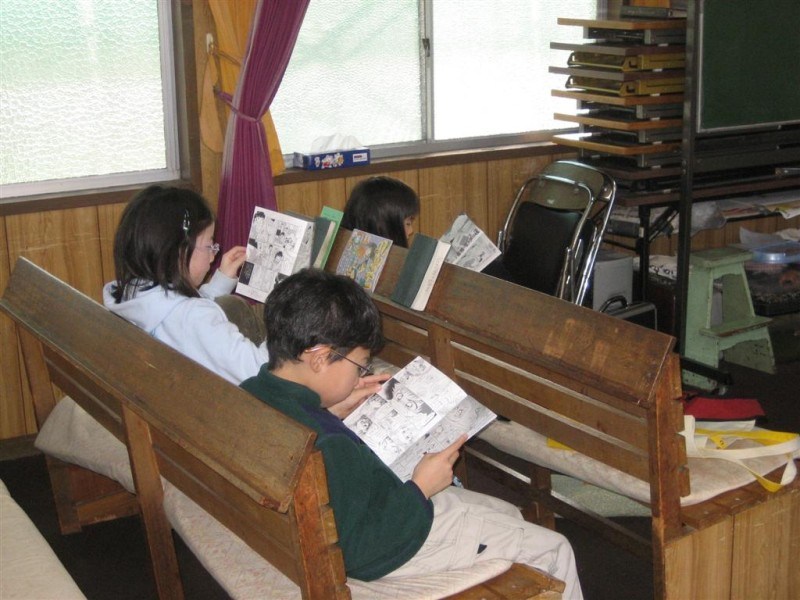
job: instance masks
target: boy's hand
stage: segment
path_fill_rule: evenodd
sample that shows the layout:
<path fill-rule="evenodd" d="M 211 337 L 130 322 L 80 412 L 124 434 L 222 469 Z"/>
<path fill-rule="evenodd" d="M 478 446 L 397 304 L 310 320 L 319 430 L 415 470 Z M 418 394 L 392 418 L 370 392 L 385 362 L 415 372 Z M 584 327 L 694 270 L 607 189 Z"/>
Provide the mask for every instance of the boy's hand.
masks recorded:
<path fill-rule="evenodd" d="M 370 396 L 380 390 L 383 383 L 390 378 L 390 374 L 373 374 L 359 379 L 358 383 L 348 397 L 342 401 L 328 408 L 331 413 L 343 420 L 359 406 Z"/>
<path fill-rule="evenodd" d="M 235 246 L 223 254 L 220 263 L 219 270 L 225 275 L 232 278 L 237 278 L 239 270 L 246 258 L 246 248 L 243 246 Z"/>
<path fill-rule="evenodd" d="M 427 499 L 446 488 L 453 482 L 453 466 L 459 455 L 459 451 L 467 439 L 467 434 L 462 434 L 455 442 L 440 452 L 424 455 L 415 468 L 411 479 L 420 489 Z"/>

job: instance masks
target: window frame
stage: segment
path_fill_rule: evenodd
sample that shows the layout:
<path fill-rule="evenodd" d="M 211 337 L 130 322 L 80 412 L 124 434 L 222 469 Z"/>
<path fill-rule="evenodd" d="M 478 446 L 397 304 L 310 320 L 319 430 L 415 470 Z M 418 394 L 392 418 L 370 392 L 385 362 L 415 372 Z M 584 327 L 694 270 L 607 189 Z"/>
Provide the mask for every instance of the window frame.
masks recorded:
<path fill-rule="evenodd" d="M 434 131 L 433 116 L 434 112 L 433 81 L 434 76 L 433 55 L 435 51 L 433 15 L 433 0 L 418 0 L 418 5 L 421 9 L 419 16 L 421 72 L 422 132 L 426 139 L 418 141 L 371 145 L 370 151 L 373 162 L 377 159 L 401 159 L 429 154 L 458 153 L 469 151 L 481 152 L 525 145 L 537 145 L 549 142 L 554 135 L 577 131 L 576 126 L 566 126 L 562 128 L 525 132 L 513 134 L 503 134 L 443 140 L 434 140 Z M 598 18 L 603 18 L 608 14 L 609 4 L 616 0 L 596 0 L 596 12 Z M 293 153 L 286 153 L 283 157 L 288 169 L 293 163 Z"/>
<path fill-rule="evenodd" d="M 202 184 L 200 164 L 199 115 L 197 100 L 198 88 L 196 77 L 193 5 L 182 0 L 168 0 L 165 4 L 170 12 L 171 24 L 169 31 L 162 29 L 160 33 L 160 44 L 166 44 L 167 57 L 171 57 L 173 90 L 164 90 L 173 96 L 175 105 L 172 115 L 165 114 L 165 123 L 167 155 L 173 150 L 173 163 L 166 166 L 171 172 L 162 177 L 163 171 L 146 171 L 126 181 L 101 187 L 104 177 L 98 176 L 79 178 L 89 183 L 86 188 L 63 190 L 54 185 L 45 191 L 28 194 L 12 195 L 20 186 L 31 186 L 36 184 L 15 184 L 4 186 L 0 201 L 0 216 L 70 208 L 127 202 L 133 192 L 150 183 L 161 183 L 200 190 Z"/>

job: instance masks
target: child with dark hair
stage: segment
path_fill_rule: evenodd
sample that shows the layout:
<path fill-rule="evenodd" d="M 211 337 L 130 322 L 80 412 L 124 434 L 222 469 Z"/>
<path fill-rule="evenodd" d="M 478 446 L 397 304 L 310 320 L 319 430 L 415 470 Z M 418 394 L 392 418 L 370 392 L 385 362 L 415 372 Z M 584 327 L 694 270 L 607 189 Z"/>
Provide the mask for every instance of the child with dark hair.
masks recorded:
<path fill-rule="evenodd" d="M 256 376 L 243 382 L 241 386 L 269 405 L 318 432 L 315 446 L 322 452 L 334 516 L 348 576 L 368 581 L 386 576 L 408 576 L 468 567 L 482 560 L 501 559 L 524 563 L 545 571 L 567 583 L 563 598 L 582 598 L 572 549 L 564 536 L 524 521 L 518 509 L 505 501 L 452 486 L 454 465 L 466 435 L 441 452 L 423 455 L 409 481 L 403 482 L 349 429 L 328 410 L 348 396 L 370 364 L 371 356 L 383 347 L 380 314 L 366 292 L 350 278 L 308 268 L 281 281 L 266 300 L 265 315 L 270 361 Z"/>
<path fill-rule="evenodd" d="M 266 342 L 257 345 L 244 336 L 214 299 L 231 293 L 236 285 L 238 271 L 245 259 L 246 249 L 238 245 L 223 254 L 220 265 L 208 283 L 204 283 L 219 246 L 213 242 L 215 219 L 206 199 L 189 189 L 153 185 L 139 192 L 124 210 L 114 241 L 116 280 L 105 285 L 103 291 L 104 303 L 108 309 L 143 329 L 159 340 L 235 384 L 256 374 L 268 358 Z M 349 399 L 336 407 L 337 414 L 343 418 L 367 397 L 380 389 L 380 385 L 388 376 L 374 375 L 361 379 Z"/>
<path fill-rule="evenodd" d="M 420 201 L 413 189 L 401 181 L 387 176 L 374 176 L 362 181 L 354 187 L 345 206 L 341 226 L 349 230 L 357 229 L 393 240 L 394 244 L 407 248 L 410 246 L 410 239 L 414 232 L 414 225 L 420 213 Z M 502 258 L 497 258 L 481 271 L 485 274 L 511 281 L 511 277 L 502 262 Z"/>
<path fill-rule="evenodd" d="M 400 180 L 386 176 L 374 176 L 360 182 L 354 187 L 345 206 L 341 226 L 349 230 L 357 229 L 393 240 L 394 244 L 407 248 L 414 230 L 414 224 L 420 212 L 420 201 L 415 191 Z"/>
<path fill-rule="evenodd" d="M 238 245 L 222 255 L 220 265 L 208 283 L 203 284 L 219 248 L 214 242 L 215 218 L 206 200 L 194 191 L 175 187 L 152 185 L 137 193 L 123 212 L 114 240 L 114 256 L 116 280 L 106 284 L 103 290 L 104 303 L 109 310 L 132 322 L 158 339 L 235 384 L 256 373 L 268 358 L 266 344 L 256 345 L 240 333 L 236 325 L 230 322 L 214 298 L 231 293 L 236 285 L 238 271 L 245 259 L 246 249 Z"/>

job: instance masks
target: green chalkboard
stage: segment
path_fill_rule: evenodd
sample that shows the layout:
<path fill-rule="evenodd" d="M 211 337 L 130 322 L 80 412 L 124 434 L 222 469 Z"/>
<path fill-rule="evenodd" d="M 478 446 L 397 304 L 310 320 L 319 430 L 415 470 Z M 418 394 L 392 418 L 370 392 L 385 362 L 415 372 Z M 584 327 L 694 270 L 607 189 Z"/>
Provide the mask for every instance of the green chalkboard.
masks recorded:
<path fill-rule="evenodd" d="M 699 55 L 700 81 L 698 88 L 698 132 L 732 131 L 761 128 L 773 125 L 800 122 L 800 0 L 697 0 L 701 3 L 697 46 Z"/>

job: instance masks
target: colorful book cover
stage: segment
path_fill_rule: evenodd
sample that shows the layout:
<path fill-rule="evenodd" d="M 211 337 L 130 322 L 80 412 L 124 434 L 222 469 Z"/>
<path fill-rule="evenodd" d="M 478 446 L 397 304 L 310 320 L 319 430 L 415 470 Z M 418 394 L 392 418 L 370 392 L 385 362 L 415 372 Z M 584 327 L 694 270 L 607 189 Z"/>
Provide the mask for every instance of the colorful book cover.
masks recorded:
<path fill-rule="evenodd" d="M 340 260 L 337 266 L 336 273 L 352 278 L 370 293 L 374 292 L 379 278 L 385 265 L 392 244 L 391 240 L 356 229 L 352 233 L 350 238 L 342 253 Z"/>

